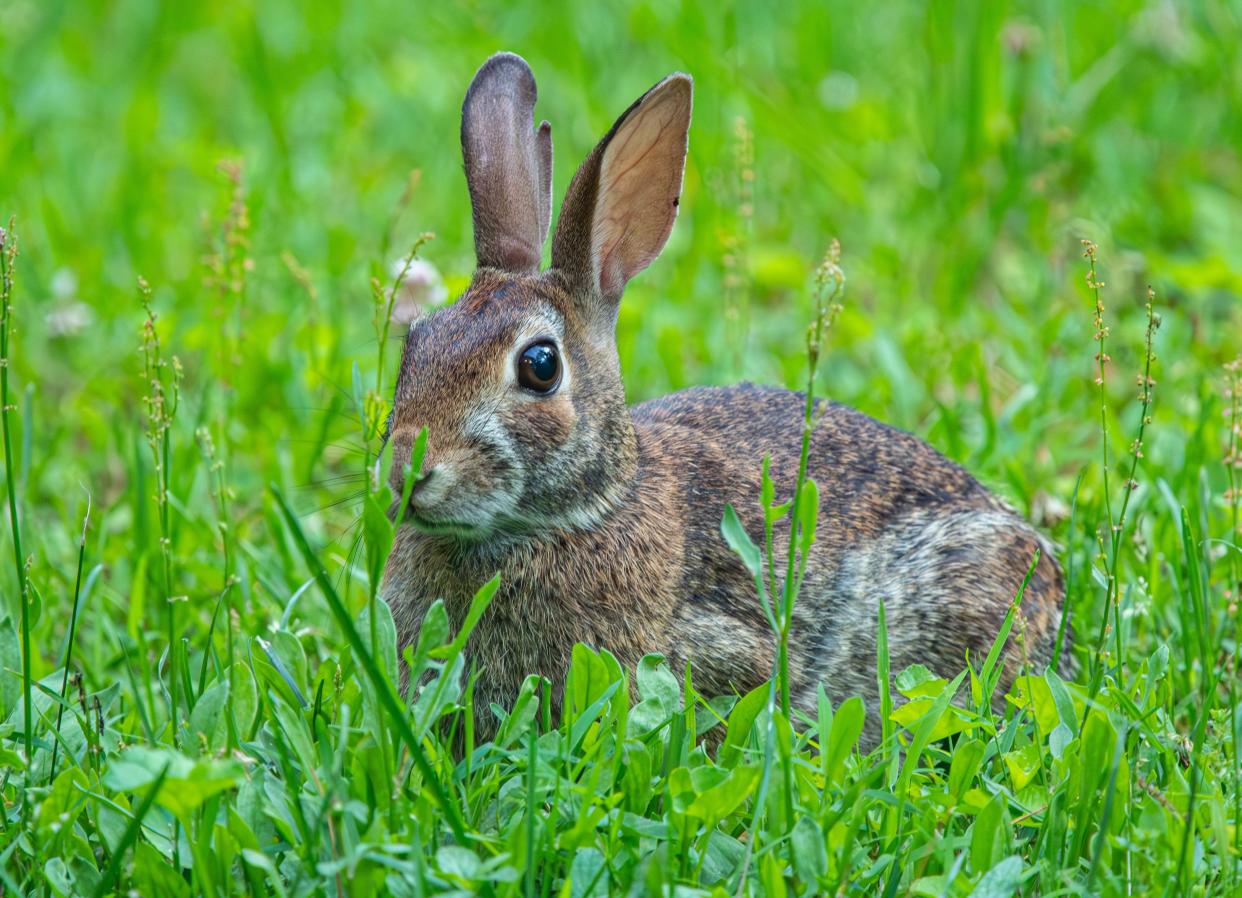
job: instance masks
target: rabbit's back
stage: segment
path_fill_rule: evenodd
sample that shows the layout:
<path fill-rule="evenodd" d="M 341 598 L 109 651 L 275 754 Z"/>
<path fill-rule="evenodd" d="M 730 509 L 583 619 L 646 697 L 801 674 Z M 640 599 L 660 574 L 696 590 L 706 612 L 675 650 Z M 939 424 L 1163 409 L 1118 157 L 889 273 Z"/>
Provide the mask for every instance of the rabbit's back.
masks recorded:
<path fill-rule="evenodd" d="M 836 700 L 855 694 L 876 697 L 876 628 L 879 600 L 885 601 L 892 673 L 919 662 L 947 675 L 956 674 L 968 656 L 980 666 L 1038 550 L 1040 558 L 1022 599 L 1021 616 L 1006 651 L 1003 687 L 1019 672 L 1024 656 L 1035 666 L 1048 660 L 1057 628 L 1063 591 L 1060 573 L 1046 540 L 965 471 L 919 439 L 837 403 L 818 403 L 807 465 L 819 488 L 821 508 L 815 544 L 795 613 L 791 667 L 802 705 L 813 706 L 816 685 L 821 682 Z M 734 655 L 749 652 L 759 681 L 771 666 L 771 644 L 752 583 L 743 584 L 737 561 L 721 558 L 720 518 L 726 504 L 733 505 L 754 542 L 762 544 L 762 514 L 759 508 L 761 463 L 768 456 L 779 502 L 791 496 L 798 469 L 805 396 L 791 391 L 744 384 L 733 387 L 691 389 L 635 406 L 634 418 L 644 456 L 678 471 L 686 556 L 677 639 L 700 668 L 723 662 L 736 669 L 744 663 Z M 787 523 L 775 533 L 777 558 L 786 558 Z"/>

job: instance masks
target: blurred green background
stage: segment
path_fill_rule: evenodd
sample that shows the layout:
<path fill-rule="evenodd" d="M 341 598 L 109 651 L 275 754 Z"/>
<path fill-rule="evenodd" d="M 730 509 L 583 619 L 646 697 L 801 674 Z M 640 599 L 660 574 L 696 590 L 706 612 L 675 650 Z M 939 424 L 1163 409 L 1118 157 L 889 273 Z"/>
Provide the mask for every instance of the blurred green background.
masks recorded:
<path fill-rule="evenodd" d="M 423 230 L 438 235 L 423 251 L 456 293 L 472 271 L 470 215 L 458 144 L 460 98 L 476 66 L 500 48 L 524 54 L 539 78 L 539 114 L 553 122 L 557 203 L 578 162 L 632 99 L 672 69 L 695 75 L 696 106 L 682 215 L 664 256 L 627 291 L 619 336 L 629 395 L 636 401 L 691 384 L 741 379 L 800 383 L 810 272 L 834 235 L 843 243 L 847 306 L 823 370 L 823 391 L 925 437 L 1040 518 L 1042 492 L 1068 503 L 1078 471 L 1095 455 L 1092 324 L 1080 239 L 1101 243 L 1117 401 L 1133 400 L 1146 284 L 1154 284 L 1163 316 L 1156 421 L 1148 454 L 1181 471 L 1184 454 L 1219 458 L 1220 433 L 1199 434 L 1203 404 L 1218 401 L 1219 365 L 1242 347 L 1242 106 L 1242 10 L 1231 2 L 745 3 L 313 3 L 212 4 L 7 0 L 0 7 L 0 213 L 16 215 L 21 238 L 15 378 L 24 390 L 22 476 L 37 554 L 70 559 L 85 485 L 108 512 L 97 538 L 123 552 L 144 500 L 126 503 L 142 447 L 138 275 L 150 280 L 166 346 L 187 369 L 179 441 L 193 460 L 192 425 L 212 419 L 215 381 L 233 390 L 223 427 L 239 515 L 257 517 L 268 480 L 299 488 L 307 509 L 332 505 L 344 492 L 322 479 L 355 467 L 358 422 L 351 420 L 352 365 L 370 379 L 377 359 L 369 277 L 386 272 Z M 235 311 L 205 277 L 233 191 L 219 161 L 238 160 L 250 221 L 241 356 L 216 351 Z M 178 467 L 187 506 L 205 487 L 192 461 Z M 294 277 L 284 253 L 305 269 L 314 297 Z M 328 512 L 346 526 L 349 507 Z M 421 178 L 403 205 L 413 169 Z"/>

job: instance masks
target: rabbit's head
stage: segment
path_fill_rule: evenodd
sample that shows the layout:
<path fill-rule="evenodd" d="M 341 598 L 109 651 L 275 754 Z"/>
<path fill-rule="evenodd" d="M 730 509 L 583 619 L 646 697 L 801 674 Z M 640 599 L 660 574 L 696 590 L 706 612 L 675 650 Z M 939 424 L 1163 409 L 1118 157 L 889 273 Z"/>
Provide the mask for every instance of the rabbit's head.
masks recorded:
<path fill-rule="evenodd" d="M 401 470 L 420 428 L 428 427 L 428 448 L 405 515 L 416 528 L 469 540 L 566 528 L 586 528 L 626 497 L 637 467 L 637 445 L 622 386 L 614 335 L 619 303 L 626 282 L 649 264 L 663 248 L 675 220 L 687 149 L 693 83 L 688 76 L 674 73 L 632 104 L 584 161 L 569 186 L 552 243 L 551 266 L 541 273 L 541 257 L 551 218 L 551 134 L 548 122 L 534 128 L 535 81 L 527 64 L 514 54 L 497 54 L 479 68 L 463 103 L 461 139 L 473 214 L 477 272 L 459 301 L 414 323 L 406 339 L 389 431 L 394 448 L 393 491 L 401 494 Z"/>

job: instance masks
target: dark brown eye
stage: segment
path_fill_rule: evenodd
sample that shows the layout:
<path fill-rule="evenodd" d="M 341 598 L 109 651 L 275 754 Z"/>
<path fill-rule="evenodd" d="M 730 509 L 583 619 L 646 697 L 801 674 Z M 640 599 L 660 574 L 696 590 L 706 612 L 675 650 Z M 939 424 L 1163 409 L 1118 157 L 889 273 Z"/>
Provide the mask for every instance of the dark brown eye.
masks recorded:
<path fill-rule="evenodd" d="M 521 352 L 517 360 L 517 377 L 521 386 L 541 394 L 548 394 L 555 390 L 561 379 L 561 364 L 555 344 L 548 342 L 537 342 L 529 346 Z"/>

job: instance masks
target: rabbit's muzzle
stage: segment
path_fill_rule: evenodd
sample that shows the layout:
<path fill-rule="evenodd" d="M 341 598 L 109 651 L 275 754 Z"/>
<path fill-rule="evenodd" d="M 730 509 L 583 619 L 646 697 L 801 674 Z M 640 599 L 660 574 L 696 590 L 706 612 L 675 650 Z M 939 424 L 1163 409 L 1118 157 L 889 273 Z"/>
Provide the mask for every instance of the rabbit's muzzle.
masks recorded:
<path fill-rule="evenodd" d="M 464 536 L 482 536 L 490 532 L 499 520 L 512 513 L 521 489 L 521 474 L 502 446 L 475 439 L 465 445 L 442 448 L 429 445 L 422 467 L 409 491 L 406 508 L 396 510 L 402 520 L 428 532 L 451 532 Z M 391 484 L 394 495 L 401 496 L 405 490 L 402 465 L 394 464 Z M 408 459 L 412 440 L 395 440 L 395 459 Z"/>

